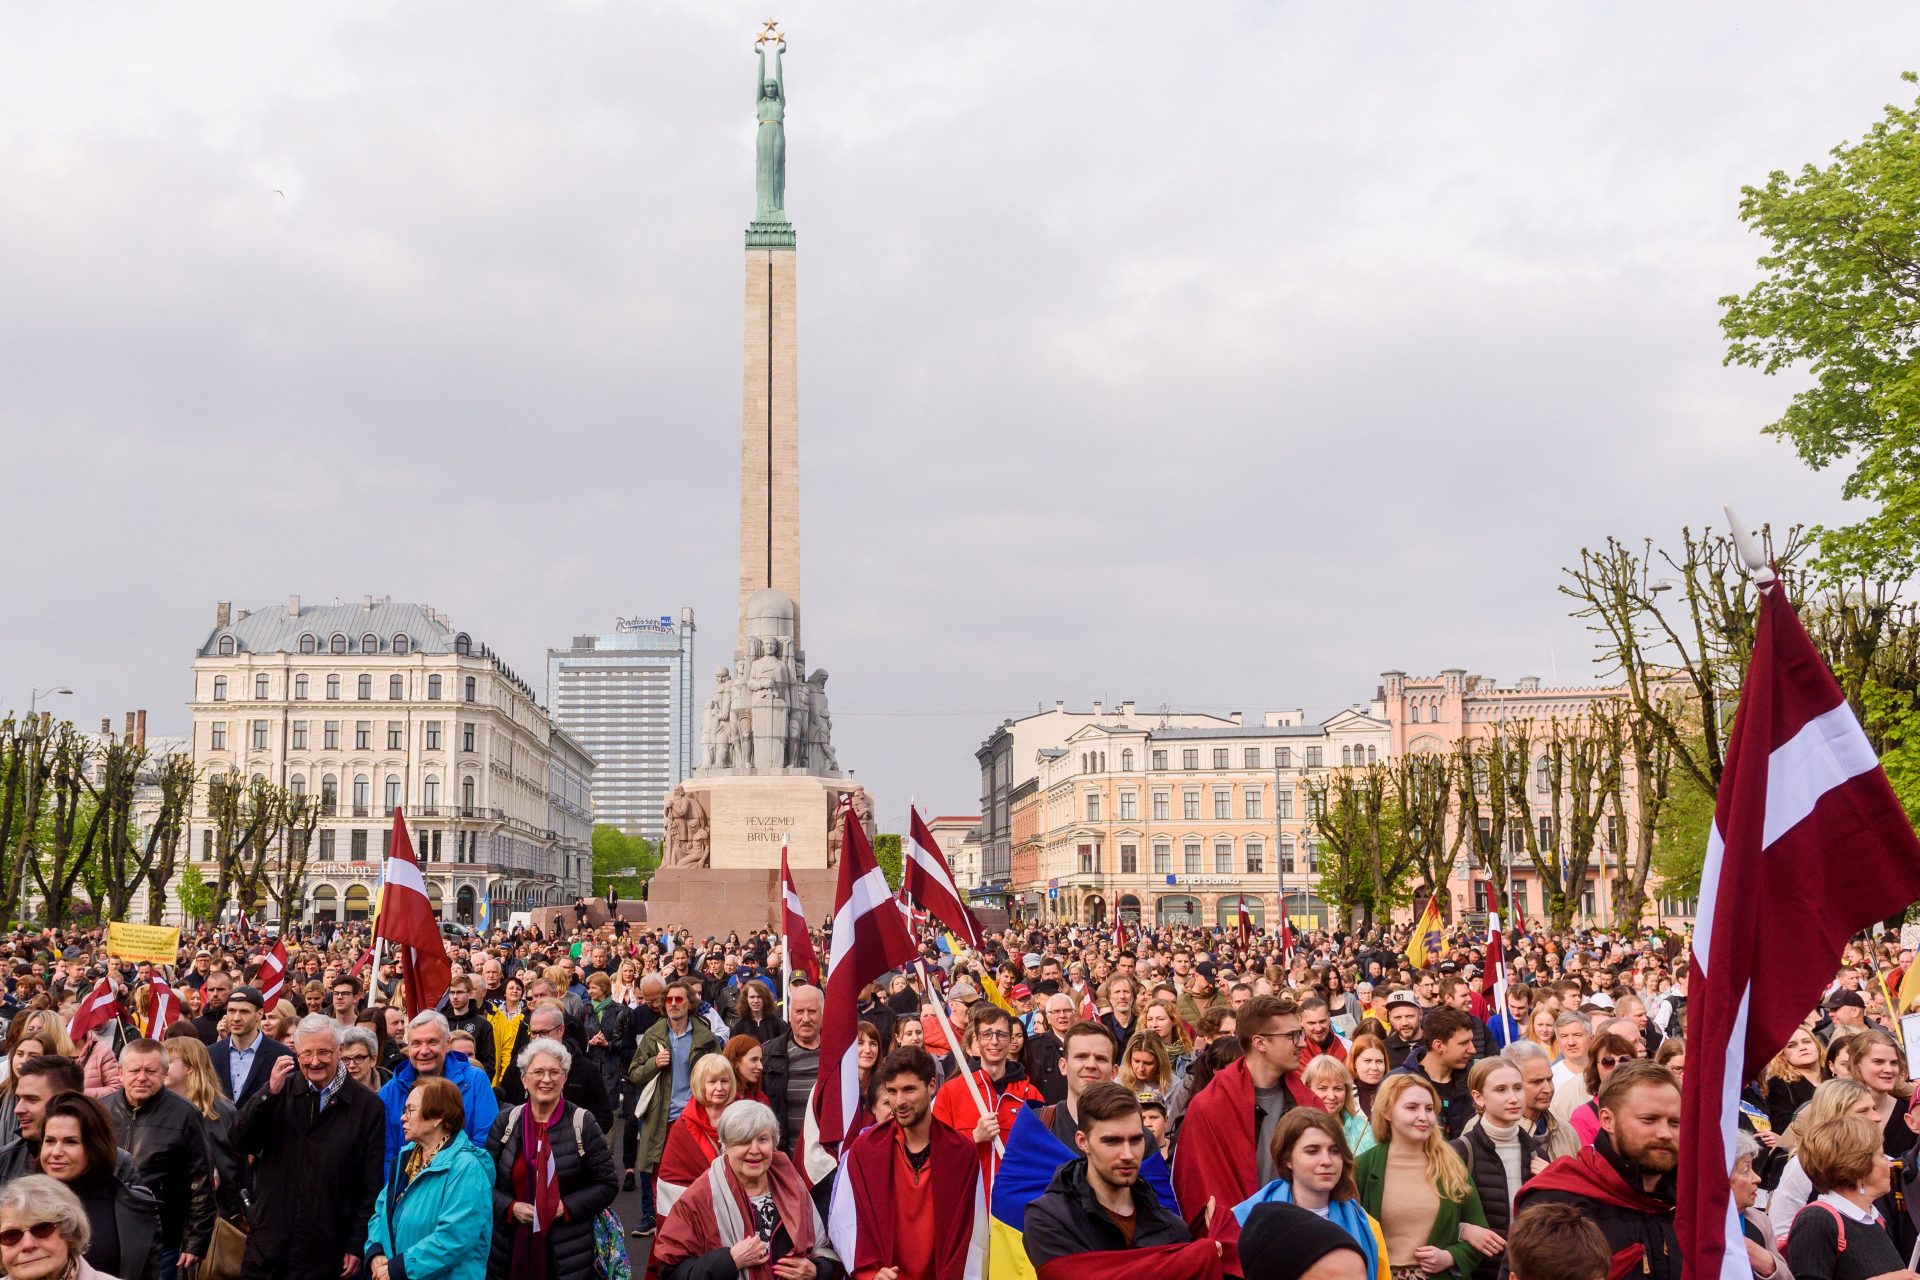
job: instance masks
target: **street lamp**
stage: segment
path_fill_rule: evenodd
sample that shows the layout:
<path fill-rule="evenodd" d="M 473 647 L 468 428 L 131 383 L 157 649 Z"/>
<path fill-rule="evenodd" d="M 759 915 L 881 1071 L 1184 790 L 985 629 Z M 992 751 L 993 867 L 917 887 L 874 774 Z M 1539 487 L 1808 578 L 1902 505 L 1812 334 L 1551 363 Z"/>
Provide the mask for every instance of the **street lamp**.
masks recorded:
<path fill-rule="evenodd" d="M 70 687 L 63 685 L 44 690 L 34 689 L 30 691 L 30 718 L 37 713 L 37 701 L 41 696 L 69 695 L 74 693 Z"/>

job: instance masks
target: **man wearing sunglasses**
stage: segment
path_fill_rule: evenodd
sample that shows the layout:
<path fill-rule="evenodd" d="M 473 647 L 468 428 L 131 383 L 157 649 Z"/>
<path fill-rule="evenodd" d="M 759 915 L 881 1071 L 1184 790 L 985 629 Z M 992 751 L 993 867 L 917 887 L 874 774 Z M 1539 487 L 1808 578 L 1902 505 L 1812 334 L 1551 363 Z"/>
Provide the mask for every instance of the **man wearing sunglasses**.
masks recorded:
<path fill-rule="evenodd" d="M 638 1167 L 649 1175 L 660 1165 L 668 1131 L 690 1099 L 690 1068 L 700 1058 L 719 1051 L 718 1040 L 705 1020 L 693 1015 L 699 999 L 697 983 L 681 976 L 669 980 L 664 999 L 664 1017 L 652 1025 L 638 1040 L 629 1076 L 639 1093 L 638 1115 L 642 1124 Z M 635 1227 L 635 1234 L 651 1233 L 654 1224 L 650 1217 Z"/>

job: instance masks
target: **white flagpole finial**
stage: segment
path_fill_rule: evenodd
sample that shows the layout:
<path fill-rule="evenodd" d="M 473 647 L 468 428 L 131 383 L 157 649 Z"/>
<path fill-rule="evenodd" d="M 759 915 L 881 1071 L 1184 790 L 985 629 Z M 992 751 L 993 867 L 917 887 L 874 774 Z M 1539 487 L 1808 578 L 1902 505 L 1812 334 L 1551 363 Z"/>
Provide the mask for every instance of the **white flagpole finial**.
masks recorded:
<path fill-rule="evenodd" d="M 1770 565 L 1755 533 L 1744 525 L 1732 508 L 1728 506 L 1723 508 L 1728 520 L 1730 532 L 1738 553 L 1757 585 L 1764 587 L 1772 584 L 1777 576 Z"/>

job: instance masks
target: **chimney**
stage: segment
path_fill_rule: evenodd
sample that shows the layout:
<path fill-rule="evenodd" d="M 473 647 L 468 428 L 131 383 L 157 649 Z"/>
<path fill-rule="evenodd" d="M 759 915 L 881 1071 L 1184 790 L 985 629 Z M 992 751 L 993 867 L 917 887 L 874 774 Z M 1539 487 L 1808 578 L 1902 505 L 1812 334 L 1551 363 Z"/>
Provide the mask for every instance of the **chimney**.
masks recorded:
<path fill-rule="evenodd" d="M 373 605 L 373 598 L 371 594 L 363 594 L 362 606 L 363 612 L 371 612 Z"/>
<path fill-rule="evenodd" d="M 232 611 L 230 602 L 218 602 L 216 608 L 216 629 L 225 629 L 231 626 L 231 617 Z"/>
<path fill-rule="evenodd" d="M 1055 700 L 1054 709 L 1056 712 L 1060 712 L 1064 711 L 1064 700 Z"/>
<path fill-rule="evenodd" d="M 134 712 L 128 711 L 125 716 L 125 740 L 129 743 L 135 742 L 135 730 L 136 720 Z"/>
<path fill-rule="evenodd" d="M 299 595 L 293 594 L 288 596 L 287 607 L 287 615 L 289 619 L 298 619 L 301 609 L 301 599 Z"/>
<path fill-rule="evenodd" d="M 1097 700 L 1092 703 L 1093 710 L 1093 714 L 1096 718 L 1102 714 L 1103 704 L 1101 701 Z"/>
<path fill-rule="evenodd" d="M 1121 715 L 1130 717 L 1135 714 L 1135 700 L 1126 700 L 1121 703 Z"/>
<path fill-rule="evenodd" d="M 111 738 L 111 717 L 102 717 L 100 733 L 103 738 Z"/>
<path fill-rule="evenodd" d="M 1241 711 L 1234 711 L 1229 713 L 1229 718 L 1232 723 L 1237 726 L 1242 724 L 1243 718 Z"/>
<path fill-rule="evenodd" d="M 147 734 L 146 730 L 147 712 L 144 708 L 136 712 L 136 745 L 145 748 Z"/>

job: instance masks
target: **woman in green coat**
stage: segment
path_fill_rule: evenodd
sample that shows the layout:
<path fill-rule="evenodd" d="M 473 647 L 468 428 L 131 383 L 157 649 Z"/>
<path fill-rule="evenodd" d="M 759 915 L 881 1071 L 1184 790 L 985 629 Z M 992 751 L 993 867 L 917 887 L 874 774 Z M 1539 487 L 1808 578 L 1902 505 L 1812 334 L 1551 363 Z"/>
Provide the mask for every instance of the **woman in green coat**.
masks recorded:
<path fill-rule="evenodd" d="M 1382 1226 L 1393 1280 L 1414 1280 L 1448 1273 L 1470 1277 L 1482 1257 L 1495 1255 L 1505 1249 L 1505 1241 L 1487 1228 L 1482 1206 L 1466 1166 L 1441 1135 L 1437 1119 L 1438 1095 L 1423 1076 L 1397 1071 L 1386 1077 L 1376 1094 L 1372 1123 L 1377 1145 L 1357 1156 L 1355 1174 L 1361 1204 Z"/>
<path fill-rule="evenodd" d="M 443 1076 L 421 1079 L 409 1094 L 401 1116 L 405 1140 L 380 1194 L 368 1229 L 366 1250 L 371 1280 L 484 1280 L 493 1233 L 493 1163 L 466 1135 L 464 1105 L 459 1087 Z"/>

